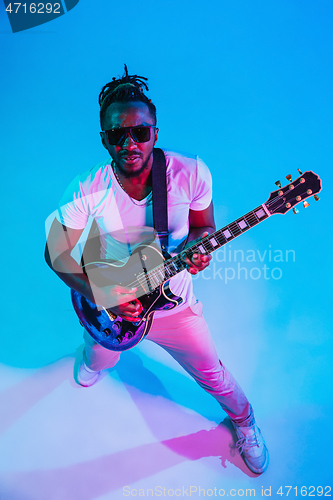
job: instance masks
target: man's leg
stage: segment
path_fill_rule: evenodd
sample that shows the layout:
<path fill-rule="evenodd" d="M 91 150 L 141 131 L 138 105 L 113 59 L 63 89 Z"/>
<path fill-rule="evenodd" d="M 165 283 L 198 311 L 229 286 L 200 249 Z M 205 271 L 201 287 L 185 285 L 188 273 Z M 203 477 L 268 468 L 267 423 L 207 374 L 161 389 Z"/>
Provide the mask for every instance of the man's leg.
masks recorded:
<path fill-rule="evenodd" d="M 255 422 L 251 406 L 244 393 L 231 374 L 222 364 L 218 357 L 212 338 L 205 320 L 202 314 L 202 304 L 199 302 L 173 315 L 154 320 L 152 328 L 146 338 L 156 343 L 168 351 L 171 355 L 196 381 L 201 387 L 215 398 L 230 417 L 238 439 L 237 446 L 249 468 L 256 473 L 262 473 L 268 466 L 268 453 L 260 431 Z"/>
<path fill-rule="evenodd" d="M 237 422 L 245 420 L 251 413 L 251 407 L 244 393 L 231 374 L 222 364 L 218 357 L 208 326 L 202 314 L 202 304 L 198 302 L 176 314 L 158 319 L 154 319 L 153 326 L 146 338 L 156 343 L 168 351 L 171 355 L 196 381 L 201 387 L 215 398 L 230 417 Z"/>
<path fill-rule="evenodd" d="M 84 330 L 84 336 L 85 346 L 83 352 L 83 358 L 80 363 L 74 377 L 79 384 L 85 387 L 88 387 L 94 384 L 99 380 L 102 370 L 114 367 L 120 358 L 120 352 L 112 351 L 103 347 L 94 341 L 94 340 L 90 334 Z"/>
<path fill-rule="evenodd" d="M 120 352 L 107 349 L 95 342 L 92 336 L 84 329 L 84 333 L 83 337 L 85 342 L 85 346 L 83 355 L 85 363 L 90 370 L 96 371 L 100 371 L 111 368 L 115 366 L 119 360 L 120 356 Z"/>

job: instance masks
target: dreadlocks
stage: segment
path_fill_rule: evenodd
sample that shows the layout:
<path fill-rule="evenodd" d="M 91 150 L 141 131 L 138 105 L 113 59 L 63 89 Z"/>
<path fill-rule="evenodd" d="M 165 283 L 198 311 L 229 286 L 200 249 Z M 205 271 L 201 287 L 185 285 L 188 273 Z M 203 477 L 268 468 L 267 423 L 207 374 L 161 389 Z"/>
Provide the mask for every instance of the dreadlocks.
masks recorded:
<path fill-rule="evenodd" d="M 149 90 L 146 81 L 149 80 L 145 77 L 136 75 L 129 75 L 126 64 L 124 65 L 125 71 L 123 77 L 117 79 L 113 77 L 111 82 L 107 83 L 102 89 L 99 95 L 100 115 L 101 128 L 105 117 L 107 109 L 112 103 L 119 102 L 135 102 L 139 101 L 145 103 L 148 107 L 156 125 L 156 107 L 151 101 L 143 92 L 143 88 L 147 91 Z"/>

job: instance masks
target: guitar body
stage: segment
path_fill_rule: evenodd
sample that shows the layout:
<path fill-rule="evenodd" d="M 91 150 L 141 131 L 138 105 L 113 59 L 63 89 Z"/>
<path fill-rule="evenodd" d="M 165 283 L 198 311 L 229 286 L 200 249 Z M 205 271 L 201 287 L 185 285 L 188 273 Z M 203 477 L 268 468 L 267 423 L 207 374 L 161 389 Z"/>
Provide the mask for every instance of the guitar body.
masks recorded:
<path fill-rule="evenodd" d="M 114 314 L 110 310 L 99 307 L 74 290 L 70 290 L 73 306 L 81 324 L 94 339 L 98 343 L 109 350 L 120 351 L 130 349 L 140 342 L 148 333 L 152 325 L 155 311 L 172 309 L 182 303 L 182 298 L 175 295 L 170 291 L 169 280 L 156 287 L 147 277 L 147 273 L 161 263 L 164 259 L 157 245 L 153 243 L 148 246 L 140 244 L 127 261 L 121 263 L 117 262 L 102 261 L 84 266 L 89 279 L 100 286 L 118 284 L 129 287 L 134 283 L 142 288 L 136 294 L 141 302 L 143 309 L 136 322 L 130 322 Z"/>

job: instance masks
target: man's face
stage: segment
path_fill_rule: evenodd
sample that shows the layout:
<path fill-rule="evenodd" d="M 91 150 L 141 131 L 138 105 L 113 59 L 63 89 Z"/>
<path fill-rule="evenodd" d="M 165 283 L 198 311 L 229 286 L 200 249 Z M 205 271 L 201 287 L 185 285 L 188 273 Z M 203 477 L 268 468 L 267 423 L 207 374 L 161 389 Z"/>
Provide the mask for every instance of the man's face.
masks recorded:
<path fill-rule="evenodd" d="M 157 141 L 158 129 L 151 128 L 150 141 L 143 143 L 135 142 L 129 134 L 123 142 L 119 145 L 110 145 L 107 140 L 106 134 L 102 134 L 102 141 L 104 146 L 109 152 L 120 172 L 127 177 L 134 177 L 140 175 L 147 167 L 151 167 L 152 163 L 152 153 L 154 145 Z M 103 130 L 109 130 L 115 128 L 140 126 L 145 125 L 154 125 L 154 121 L 146 104 L 139 102 L 131 103 L 113 103 L 108 107 L 103 124 Z"/>

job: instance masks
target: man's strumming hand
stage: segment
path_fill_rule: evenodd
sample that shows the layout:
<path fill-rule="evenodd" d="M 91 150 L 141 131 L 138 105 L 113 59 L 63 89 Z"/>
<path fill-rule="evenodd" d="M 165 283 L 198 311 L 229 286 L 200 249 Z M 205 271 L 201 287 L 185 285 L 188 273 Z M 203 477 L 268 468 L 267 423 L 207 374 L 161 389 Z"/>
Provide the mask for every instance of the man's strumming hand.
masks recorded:
<path fill-rule="evenodd" d="M 142 311 L 143 307 L 139 301 L 136 296 L 137 287 L 128 288 L 118 285 L 112 286 L 98 287 L 91 283 L 91 286 L 94 298 L 94 302 L 98 305 L 107 309 L 111 309 L 112 312 L 120 316 L 127 321 L 136 321 L 138 316 Z"/>

